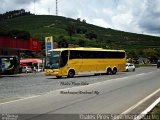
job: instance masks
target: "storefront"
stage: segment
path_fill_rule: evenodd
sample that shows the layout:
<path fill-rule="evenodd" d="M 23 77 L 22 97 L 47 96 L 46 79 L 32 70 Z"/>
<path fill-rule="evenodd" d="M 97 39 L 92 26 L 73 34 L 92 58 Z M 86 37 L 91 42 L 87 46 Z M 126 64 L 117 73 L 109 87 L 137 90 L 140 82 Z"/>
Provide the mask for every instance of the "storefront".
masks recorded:
<path fill-rule="evenodd" d="M 30 38 L 29 40 L 17 39 L 7 37 L 1 36 L 0 37 L 0 55 L 18 55 L 16 56 L 20 57 L 19 54 L 21 50 L 35 51 L 36 52 L 40 51 L 40 42 L 36 39 Z"/>
<path fill-rule="evenodd" d="M 43 71 L 44 64 L 42 59 L 38 59 L 28 58 L 29 59 L 24 59 L 20 60 L 20 66 L 22 67 L 27 66 L 31 66 L 29 67 L 34 68 L 35 66 L 36 71 L 40 72 Z"/>

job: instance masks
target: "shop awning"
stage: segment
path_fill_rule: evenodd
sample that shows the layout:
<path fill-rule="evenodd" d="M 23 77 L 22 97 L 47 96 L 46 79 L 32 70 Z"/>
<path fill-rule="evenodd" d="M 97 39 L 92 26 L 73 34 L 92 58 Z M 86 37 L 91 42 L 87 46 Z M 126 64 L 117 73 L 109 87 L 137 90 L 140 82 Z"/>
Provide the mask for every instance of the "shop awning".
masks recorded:
<path fill-rule="evenodd" d="M 20 63 L 42 63 L 42 60 L 40 59 L 24 59 L 20 60 Z"/>

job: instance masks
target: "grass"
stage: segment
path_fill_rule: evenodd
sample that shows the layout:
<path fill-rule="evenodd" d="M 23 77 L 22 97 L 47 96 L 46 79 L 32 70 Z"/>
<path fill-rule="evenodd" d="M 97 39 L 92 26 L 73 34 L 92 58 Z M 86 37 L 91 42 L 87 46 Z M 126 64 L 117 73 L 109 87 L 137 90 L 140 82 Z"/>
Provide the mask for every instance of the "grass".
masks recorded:
<path fill-rule="evenodd" d="M 142 120 L 160 120 L 160 103 L 154 107 L 155 108 L 151 110 Z"/>
<path fill-rule="evenodd" d="M 66 37 L 69 43 L 78 43 L 81 38 L 85 41 L 85 46 L 90 46 L 108 48 L 118 49 L 123 49 L 128 50 L 133 49 L 135 50 L 149 48 L 160 48 L 160 37 L 145 35 L 141 34 L 137 34 L 116 30 L 115 30 L 108 28 L 104 28 L 89 24 L 81 22 L 78 21 L 70 18 L 66 18 L 61 16 L 41 15 L 30 15 L 26 16 L 23 16 L 4 21 L 0 21 L 0 29 L 4 31 L 4 28 L 7 32 L 7 30 L 11 30 L 15 29 L 29 31 L 32 37 L 39 39 L 40 41 L 44 41 L 44 37 L 47 36 L 54 36 L 54 40 L 58 42 L 58 36 L 62 35 Z M 98 36 L 97 39 L 89 39 L 85 38 L 85 34 L 75 34 L 72 36 L 72 40 L 70 40 L 70 37 L 65 29 L 69 24 L 73 24 L 77 27 L 82 27 L 87 29 L 87 31 L 94 31 L 94 33 Z"/>

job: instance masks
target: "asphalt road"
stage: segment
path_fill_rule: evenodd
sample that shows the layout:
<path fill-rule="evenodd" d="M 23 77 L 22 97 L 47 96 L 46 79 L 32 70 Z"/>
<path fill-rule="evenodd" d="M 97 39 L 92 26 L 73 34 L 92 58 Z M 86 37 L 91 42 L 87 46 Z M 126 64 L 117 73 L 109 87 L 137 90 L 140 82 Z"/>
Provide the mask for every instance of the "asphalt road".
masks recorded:
<path fill-rule="evenodd" d="M 135 104 L 158 89 L 160 88 L 160 81 L 159 74 L 160 70 L 155 67 L 144 67 L 140 68 L 137 68 L 135 72 L 123 72 L 116 75 L 100 75 L 96 76 L 87 74 L 81 75 L 74 78 L 69 79 L 67 78 L 57 79 L 54 77 L 45 77 L 42 73 L 34 74 L 28 74 L 18 75 L 10 77 L 4 77 L 0 78 L 0 101 L 1 99 L 0 108 L 0 113 L 10 113 L 33 114 L 83 114 L 90 113 L 95 114 L 99 113 L 108 114 L 112 113 L 113 114 L 120 114 L 122 113 Z M 9 101 L 14 99 L 18 99 L 15 101 Z M 11 102 L 3 103 L 7 101 Z"/>

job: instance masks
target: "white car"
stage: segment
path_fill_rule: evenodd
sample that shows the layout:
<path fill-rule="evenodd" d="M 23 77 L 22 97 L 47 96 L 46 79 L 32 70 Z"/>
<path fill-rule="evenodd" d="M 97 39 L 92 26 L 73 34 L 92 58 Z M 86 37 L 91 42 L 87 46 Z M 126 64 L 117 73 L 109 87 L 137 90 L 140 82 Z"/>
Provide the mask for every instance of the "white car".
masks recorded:
<path fill-rule="evenodd" d="M 22 68 L 22 73 L 29 73 L 33 72 L 31 67 L 29 66 L 25 66 L 23 67 Z"/>
<path fill-rule="evenodd" d="M 135 65 L 131 63 L 126 63 L 126 69 L 127 73 L 129 71 L 135 71 Z"/>

